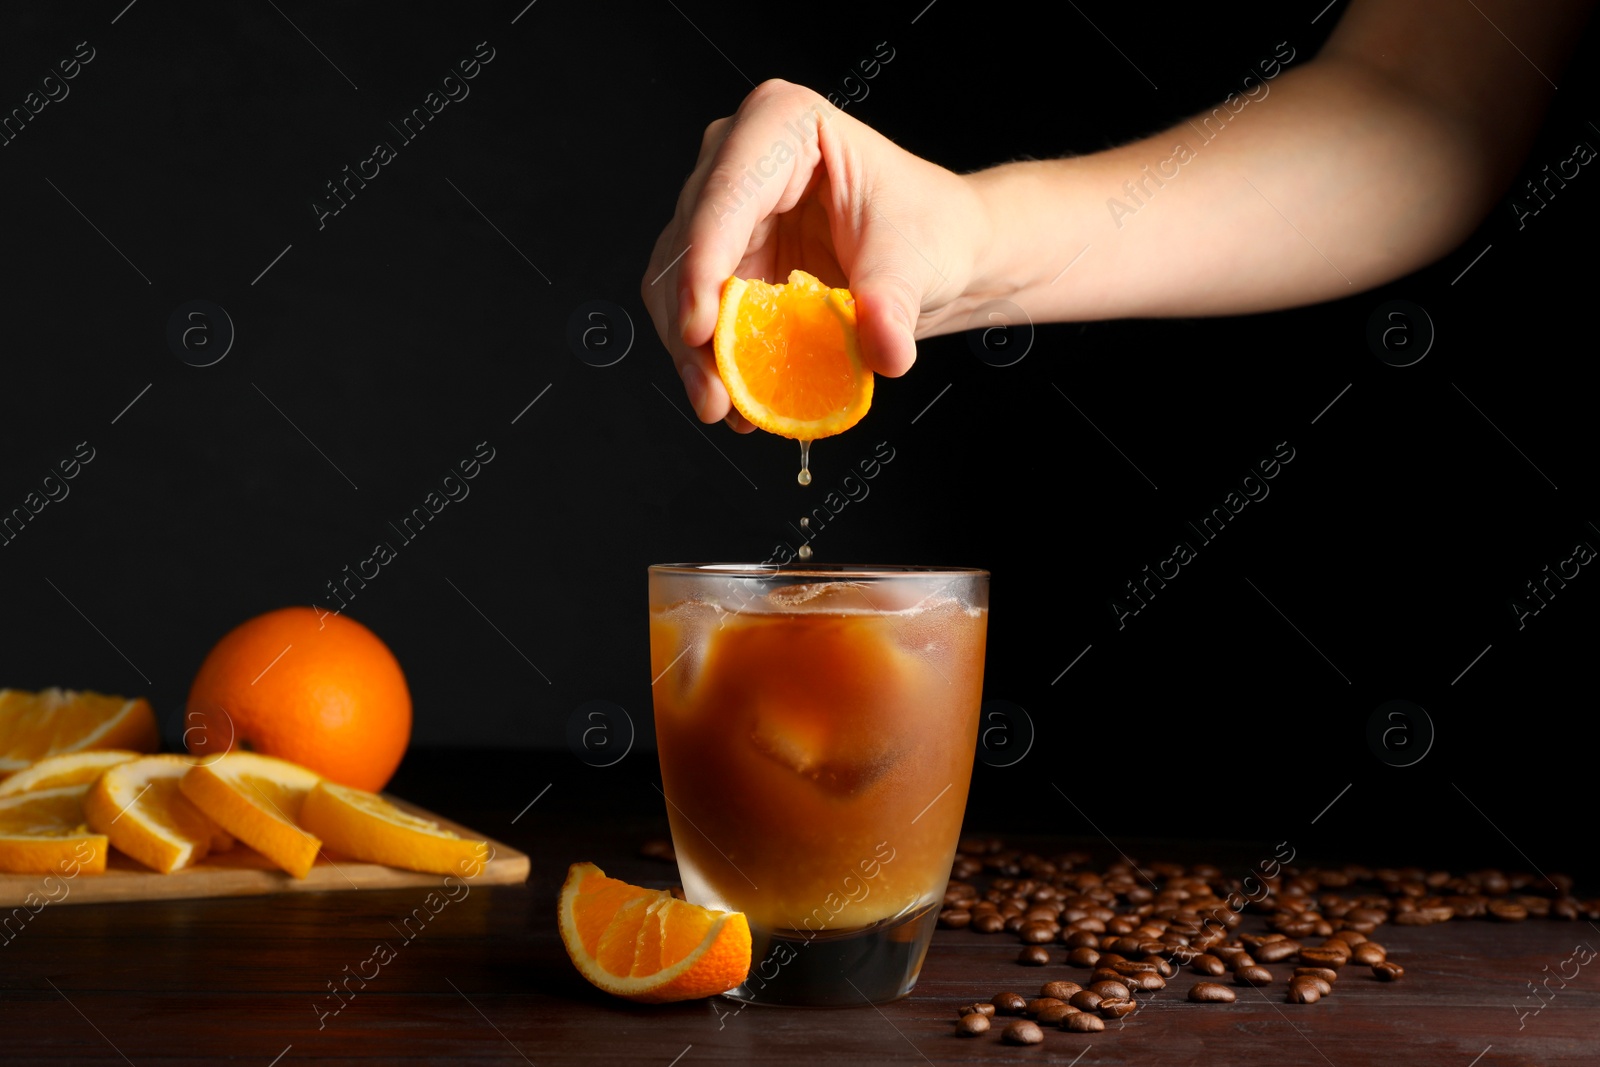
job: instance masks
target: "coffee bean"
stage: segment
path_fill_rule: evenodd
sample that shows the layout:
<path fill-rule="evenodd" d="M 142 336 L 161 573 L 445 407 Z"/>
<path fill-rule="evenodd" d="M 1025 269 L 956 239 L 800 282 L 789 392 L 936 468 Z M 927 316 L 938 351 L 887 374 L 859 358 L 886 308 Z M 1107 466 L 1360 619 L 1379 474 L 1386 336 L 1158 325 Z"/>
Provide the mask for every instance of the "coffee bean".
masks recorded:
<path fill-rule="evenodd" d="M 1030 945 L 1021 949 L 1017 958 L 1019 964 L 1031 966 L 1045 966 L 1051 961 L 1048 950 L 1041 945 Z"/>
<path fill-rule="evenodd" d="M 990 934 L 999 933 L 1004 929 L 1005 921 L 1000 915 L 991 912 L 977 915 L 971 922 L 971 928 L 979 933 Z"/>
<path fill-rule="evenodd" d="M 1581 908 L 1573 898 L 1563 897 L 1556 900 L 1551 907 L 1551 917 L 1558 919 L 1568 921 L 1576 920 L 1580 916 Z"/>
<path fill-rule="evenodd" d="M 940 912 L 938 920 L 940 926 L 947 928 L 958 929 L 964 928 L 970 924 L 973 919 L 972 913 L 967 909 L 947 908 Z"/>
<path fill-rule="evenodd" d="M 1080 1033 L 1101 1032 L 1106 1028 L 1102 1019 L 1095 1015 L 1081 1012 L 1064 1017 L 1060 1024 L 1062 1028 L 1071 1032 Z"/>
<path fill-rule="evenodd" d="M 1078 1010 L 1066 1004 L 1059 1005 L 1045 1008 L 1039 1011 L 1035 1017 L 1037 1023 L 1041 1025 L 1060 1025 L 1067 1016 L 1079 1014 Z"/>
<path fill-rule="evenodd" d="M 1392 982 L 1398 980 L 1404 975 L 1404 968 L 1398 964 L 1388 961 L 1371 965 L 1372 972 L 1379 981 Z"/>
<path fill-rule="evenodd" d="M 1527 907 L 1514 901 L 1504 900 L 1495 900 L 1488 903 L 1488 911 L 1491 918 L 1501 921 L 1510 922 L 1525 920 L 1528 916 L 1529 912 Z"/>
<path fill-rule="evenodd" d="M 1045 983 L 1041 988 L 1041 996 L 1056 999 L 1065 1002 L 1074 994 L 1080 991 L 1082 987 L 1076 983 L 1068 981 L 1057 980 Z"/>
<path fill-rule="evenodd" d="M 1258 966 L 1257 961 L 1247 953 L 1241 953 L 1233 957 L 1229 962 L 1229 969 L 1235 972 L 1242 968 Z"/>
<path fill-rule="evenodd" d="M 1102 1000 L 1097 1010 L 1102 1017 L 1108 1019 L 1120 1019 L 1133 1012 L 1139 1006 L 1133 999 L 1125 997 L 1108 997 Z"/>
<path fill-rule="evenodd" d="M 1231 968 L 1236 960 L 1242 956 L 1248 957 L 1248 951 L 1241 946 L 1232 946 L 1220 945 L 1213 947 L 1210 954 L 1222 960 L 1224 964 Z"/>
<path fill-rule="evenodd" d="M 1165 978 L 1173 977 L 1176 973 L 1176 966 L 1161 954 L 1152 954 L 1144 957 L 1143 962 L 1152 964 L 1160 975 Z"/>
<path fill-rule="evenodd" d="M 1315 1003 L 1321 999 L 1321 993 L 1318 988 L 1309 984 L 1291 984 L 1286 996 L 1286 1002 L 1293 1004 L 1308 1004 Z"/>
<path fill-rule="evenodd" d="M 1453 909 L 1443 906 L 1439 907 L 1417 908 L 1407 911 L 1400 911 L 1396 913 L 1393 920 L 1396 925 L 1409 926 L 1431 925 L 1450 920 L 1454 915 Z"/>
<path fill-rule="evenodd" d="M 1020 908 L 1017 913 L 1011 914 L 1005 918 L 1003 925 L 1004 931 L 1008 933 L 1019 933 L 1025 924 L 1025 920 L 1021 919 Z"/>
<path fill-rule="evenodd" d="M 1153 973 L 1158 970 L 1154 964 L 1140 960 L 1122 960 L 1112 965 L 1110 969 L 1114 974 L 1124 976 L 1147 973 Z"/>
<path fill-rule="evenodd" d="M 1125 961 L 1126 957 L 1120 954 L 1106 950 L 1102 950 L 1098 962 L 1100 966 L 1109 968 L 1116 963 Z"/>
<path fill-rule="evenodd" d="M 1199 982 L 1191 987 L 1188 994 L 1188 1001 L 1199 1003 L 1233 1003 L 1236 999 L 1236 995 L 1233 990 L 1219 983 L 1207 982 Z"/>
<path fill-rule="evenodd" d="M 1052 925 L 1040 922 L 1030 922 L 1022 926 L 1018 932 L 1020 938 L 1024 943 L 1032 945 L 1041 945 L 1055 940 L 1056 932 Z"/>
<path fill-rule="evenodd" d="M 1123 981 L 1132 991 L 1151 991 L 1165 988 L 1167 982 L 1157 971 L 1149 971 L 1123 977 Z"/>
<path fill-rule="evenodd" d="M 992 998 L 991 1002 L 999 1015 L 1021 1015 L 1025 1008 L 1028 999 L 1017 993 L 1010 992 L 1003 992 Z"/>
<path fill-rule="evenodd" d="M 1331 984 L 1337 980 L 1338 975 L 1336 970 L 1330 968 L 1314 967 L 1296 967 L 1293 973 L 1295 977 L 1314 977 L 1319 978 Z"/>
<path fill-rule="evenodd" d="M 1060 998 L 1040 997 L 1027 1002 L 1023 1013 L 1030 1017 L 1035 1016 L 1042 1010 L 1048 1007 L 1066 1004 Z"/>
<path fill-rule="evenodd" d="M 1067 961 L 1070 965 L 1083 968 L 1091 968 L 1097 965 L 1100 959 L 1100 954 L 1097 950 L 1087 947 L 1073 948 L 1068 954 Z"/>
<path fill-rule="evenodd" d="M 1368 965 L 1383 962 L 1386 958 L 1386 950 L 1379 944 L 1369 941 L 1356 946 L 1352 952 L 1351 961 L 1357 964 Z"/>
<path fill-rule="evenodd" d="M 1117 998 L 1126 999 L 1132 995 L 1128 986 L 1119 980 L 1103 980 L 1092 984 L 1088 988 L 1095 993 L 1099 994 L 1103 999 Z"/>
<path fill-rule="evenodd" d="M 1297 975 L 1290 980 L 1291 987 L 1298 985 L 1308 985 L 1317 989 L 1320 995 L 1327 996 L 1331 994 L 1333 986 L 1331 982 L 1320 977 L 1308 975 Z"/>
<path fill-rule="evenodd" d="M 1305 965 L 1335 969 L 1343 965 L 1348 958 L 1348 954 L 1323 948 L 1302 948 L 1299 953 L 1299 958 Z"/>
<path fill-rule="evenodd" d="M 1298 953 L 1301 947 L 1298 941 L 1285 938 L 1275 941 L 1269 942 L 1258 947 L 1253 954 L 1257 960 L 1263 963 L 1273 963 L 1282 961 Z"/>
<path fill-rule="evenodd" d="M 1047 906 L 1036 905 L 1027 909 L 1023 917 L 1030 922 L 1043 922 L 1053 924 L 1057 922 L 1057 910 Z"/>
<path fill-rule="evenodd" d="M 987 1032 L 991 1028 L 990 1017 L 980 1013 L 971 1013 L 960 1018 L 956 1025 L 957 1034 L 964 1037 L 974 1037 Z"/>
<path fill-rule="evenodd" d="M 1018 1020 L 1009 1024 L 1002 1033 L 1003 1042 L 1014 1045 L 1032 1045 L 1041 1043 L 1044 1039 L 1043 1031 L 1034 1022 L 1026 1020 Z"/>
<path fill-rule="evenodd" d="M 1349 929 L 1343 929 L 1334 932 L 1331 936 L 1332 939 L 1342 940 L 1353 949 L 1368 940 L 1367 934 Z"/>
<path fill-rule="evenodd" d="M 973 1014 L 980 1014 L 986 1016 L 993 1016 L 996 1012 L 996 1008 L 992 1003 L 984 1002 L 965 1005 L 957 1009 L 958 1018 Z"/>
<path fill-rule="evenodd" d="M 1193 972 L 1197 974 L 1209 976 L 1219 976 L 1225 974 L 1227 967 L 1221 958 L 1211 954 L 1200 954 L 1193 959 L 1190 965 Z"/>
<path fill-rule="evenodd" d="M 676 856 L 672 845 L 669 841 L 657 839 L 645 841 L 640 850 L 640 855 L 645 857 L 668 862 L 676 862 Z"/>
<path fill-rule="evenodd" d="M 1264 967 L 1253 965 L 1236 969 L 1234 973 L 1234 980 L 1237 985 L 1260 986 L 1271 984 L 1273 974 Z"/>
<path fill-rule="evenodd" d="M 1103 998 L 1099 993 L 1089 989 L 1083 989 L 1069 998 L 1069 1003 L 1083 1012 L 1094 1012 Z"/>
<path fill-rule="evenodd" d="M 1059 937 L 1061 943 L 1071 949 L 1086 948 L 1097 949 L 1099 942 L 1098 934 L 1084 929 L 1074 929 L 1069 927 L 1063 930 Z"/>

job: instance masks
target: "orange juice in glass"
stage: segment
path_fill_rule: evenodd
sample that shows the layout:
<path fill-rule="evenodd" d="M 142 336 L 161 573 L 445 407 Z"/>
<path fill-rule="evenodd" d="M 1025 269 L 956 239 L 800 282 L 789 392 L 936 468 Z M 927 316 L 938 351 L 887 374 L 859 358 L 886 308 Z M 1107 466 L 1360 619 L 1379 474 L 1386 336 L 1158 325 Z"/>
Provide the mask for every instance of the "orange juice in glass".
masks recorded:
<path fill-rule="evenodd" d="M 959 836 L 978 732 L 988 609 L 988 573 L 970 569 L 836 566 L 662 565 L 650 568 L 650 636 L 656 731 L 667 809 L 685 893 L 693 904 L 746 913 L 754 939 L 751 975 L 728 996 L 757 1003 L 840 1004 L 889 1001 L 912 990 L 931 938 Z"/>

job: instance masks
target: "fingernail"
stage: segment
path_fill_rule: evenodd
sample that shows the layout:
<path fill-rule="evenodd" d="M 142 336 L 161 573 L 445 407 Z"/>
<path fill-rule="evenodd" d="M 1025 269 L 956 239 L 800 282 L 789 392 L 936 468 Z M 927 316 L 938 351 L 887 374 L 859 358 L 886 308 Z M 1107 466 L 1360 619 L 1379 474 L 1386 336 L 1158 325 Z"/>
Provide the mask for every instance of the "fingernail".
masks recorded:
<path fill-rule="evenodd" d="M 691 363 L 685 363 L 680 370 L 680 375 L 691 405 L 695 409 L 697 416 L 705 401 L 708 384 L 703 371 L 697 366 Z"/>

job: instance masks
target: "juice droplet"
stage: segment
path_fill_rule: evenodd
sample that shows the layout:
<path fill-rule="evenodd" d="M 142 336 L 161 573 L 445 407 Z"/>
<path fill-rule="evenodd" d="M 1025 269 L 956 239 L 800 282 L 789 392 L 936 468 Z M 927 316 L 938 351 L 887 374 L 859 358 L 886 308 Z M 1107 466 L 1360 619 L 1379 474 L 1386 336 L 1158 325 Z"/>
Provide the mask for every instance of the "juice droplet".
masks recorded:
<path fill-rule="evenodd" d="M 800 440 L 801 456 L 801 467 L 797 479 L 800 485 L 810 485 L 812 478 L 809 469 L 809 449 L 812 442 L 808 440 Z"/>
<path fill-rule="evenodd" d="M 802 530 L 809 529 L 810 526 L 809 517 L 800 517 L 799 524 Z"/>
<path fill-rule="evenodd" d="M 810 560 L 813 555 L 813 551 L 808 543 L 800 547 L 798 551 L 798 557 L 802 560 Z"/>

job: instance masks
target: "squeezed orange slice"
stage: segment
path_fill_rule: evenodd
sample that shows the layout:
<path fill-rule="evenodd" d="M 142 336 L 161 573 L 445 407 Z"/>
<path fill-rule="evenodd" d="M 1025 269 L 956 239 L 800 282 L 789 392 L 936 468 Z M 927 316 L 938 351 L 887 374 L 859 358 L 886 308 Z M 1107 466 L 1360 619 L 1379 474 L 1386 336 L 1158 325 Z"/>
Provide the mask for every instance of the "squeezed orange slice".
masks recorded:
<path fill-rule="evenodd" d="M 117 850 L 160 872 L 168 873 L 200 862 L 218 842 L 232 843 L 227 834 L 183 795 L 179 781 L 193 768 L 195 760 L 178 755 L 154 755 L 122 763 L 105 771 L 87 793 L 83 807 L 90 827 L 106 836 Z"/>
<path fill-rule="evenodd" d="M 300 824 L 323 841 L 330 849 L 359 860 L 442 875 L 461 874 L 481 863 L 488 854 L 487 841 L 466 839 L 432 821 L 413 816 L 376 794 L 323 780 L 307 795 L 300 813 Z"/>
<path fill-rule="evenodd" d="M 29 791 L 0 799 L 0 872 L 29 873 L 57 873 L 70 876 L 80 872 L 104 873 L 107 842 L 106 836 L 90 832 L 85 823 L 83 804 L 89 785 L 80 784 L 52 789 Z"/>
<path fill-rule="evenodd" d="M 146 700 L 51 688 L 35 693 L 0 688 L 0 776 L 23 769 L 35 761 L 57 754 L 95 749 L 129 749 L 151 753 L 159 747 L 159 733 L 152 708 Z"/>
<path fill-rule="evenodd" d="M 839 434 L 855 425 L 870 409 L 874 375 L 863 366 L 858 339 L 854 297 L 848 290 L 830 288 L 806 272 L 794 270 L 785 285 L 730 277 L 723 285 L 713 343 L 718 370 L 736 410 L 755 426 L 781 436 L 807 441 Z"/>
<path fill-rule="evenodd" d="M 559 899 L 559 926 L 570 959 L 589 982 L 608 993 L 638 1002 L 661 1003 L 713 996 L 733 988 L 746 979 L 751 963 L 751 936 L 744 913 L 710 910 L 675 899 L 665 891 L 646 889 L 607 877 L 591 863 L 572 864 Z"/>
<path fill-rule="evenodd" d="M 215 759 L 198 762 L 178 781 L 181 793 L 216 824 L 299 879 L 307 876 L 321 847 L 321 841 L 298 824 L 304 800 L 322 779 L 314 772 L 284 760 L 255 753 L 235 751 Z"/>
<path fill-rule="evenodd" d="M 31 764 L 0 782 L 0 797 L 43 789 L 53 789 L 71 785 L 92 784 L 110 767 L 139 758 L 140 753 L 126 750 L 110 749 L 69 753 L 45 758 Z"/>

